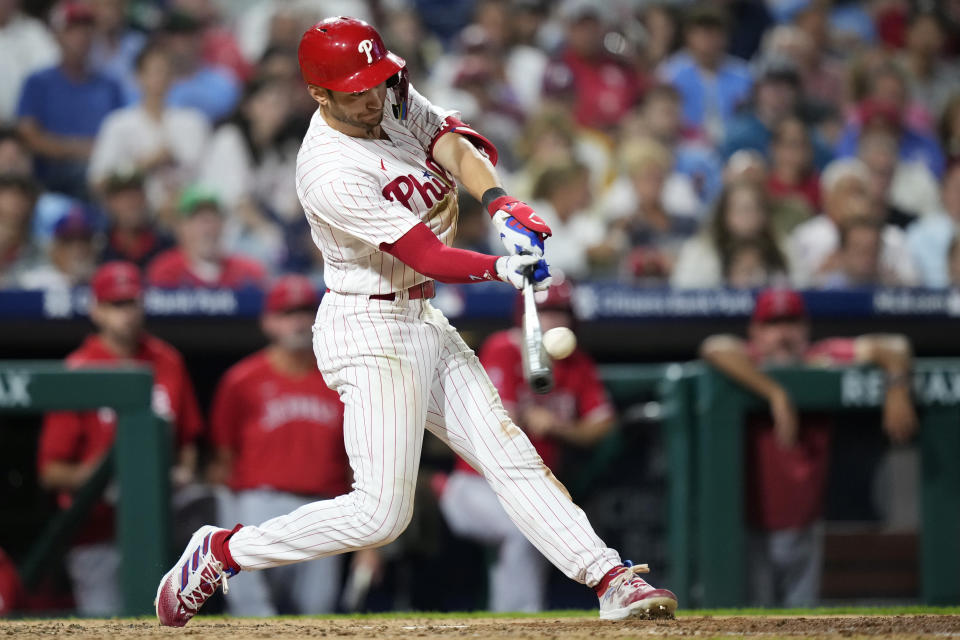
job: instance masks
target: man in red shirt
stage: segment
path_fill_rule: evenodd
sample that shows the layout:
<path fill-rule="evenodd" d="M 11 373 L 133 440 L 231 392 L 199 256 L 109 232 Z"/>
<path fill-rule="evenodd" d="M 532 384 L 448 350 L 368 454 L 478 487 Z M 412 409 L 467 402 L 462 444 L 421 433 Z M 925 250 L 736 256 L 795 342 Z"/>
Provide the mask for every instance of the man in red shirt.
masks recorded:
<path fill-rule="evenodd" d="M 578 347 L 567 359 L 554 361 L 555 389 L 547 395 L 535 395 L 523 378 L 521 359 L 522 338 L 518 327 L 492 334 L 479 350 L 479 358 L 516 424 L 523 428 L 548 469 L 557 469 L 561 461 L 561 446 L 566 443 L 587 448 L 608 433 L 614 422 L 614 409 L 600 380 L 593 359 Z M 455 470 L 441 488 L 440 505 L 447 522 L 454 533 L 497 548 L 497 557 L 490 568 L 489 608 L 493 611 L 538 611 L 543 609 L 547 578 L 544 558 L 513 523 L 487 482 L 463 460 L 458 457 Z M 570 282 L 563 282 L 538 295 L 538 309 L 543 331 L 562 326 L 573 327 Z"/>
<path fill-rule="evenodd" d="M 910 393 L 911 347 L 902 335 L 874 334 L 850 338 L 830 338 L 811 344 L 809 338 L 810 325 L 803 299 L 796 291 L 770 289 L 759 294 L 749 328 L 748 341 L 729 335 L 712 335 L 701 346 L 701 356 L 712 365 L 769 402 L 771 416 L 751 419 L 747 426 L 747 518 L 752 531 L 750 538 L 751 596 L 759 605 L 812 606 L 818 598 L 823 551 L 822 519 L 833 423 L 830 416 L 810 414 L 799 417 L 786 390 L 761 370 L 765 365 L 815 365 L 874 364 L 887 373 L 887 385 L 883 413 L 883 428 L 894 443 L 907 442 L 918 424 Z"/>
<path fill-rule="evenodd" d="M 133 363 L 150 365 L 154 372 L 153 407 L 155 413 L 170 423 L 179 455 L 172 474 L 176 484 L 184 484 L 192 478 L 196 462 L 195 442 L 203 428 L 202 418 L 182 356 L 170 345 L 145 332 L 141 276 L 136 266 L 126 262 L 110 262 L 100 267 L 93 277 L 91 286 L 93 298 L 89 316 L 98 330 L 65 359 L 70 368 L 115 366 Z M 46 415 L 40 437 L 38 455 L 39 481 L 45 488 L 57 491 L 60 507 L 69 508 L 73 493 L 83 487 L 114 442 L 116 423 L 114 412 L 107 407 L 97 411 L 77 412 L 52 412 Z M 111 496 L 115 492 L 108 489 L 105 499 L 95 506 L 85 524 L 75 537 L 66 559 L 79 614 L 102 616 L 119 614 L 122 602 L 118 583 L 119 551 L 113 546 L 114 512 Z"/>
<path fill-rule="evenodd" d="M 152 260 L 147 269 L 147 279 L 150 285 L 167 288 L 188 287 L 215 288 L 241 288 L 249 286 L 262 287 L 266 278 L 266 271 L 260 263 L 242 256 L 225 253 L 222 240 L 223 230 L 223 211 L 215 194 L 198 187 L 190 187 L 184 191 L 179 206 L 181 218 L 177 231 L 178 246 L 162 253 Z"/>
<path fill-rule="evenodd" d="M 288 513 L 306 504 L 346 494 L 350 491 L 351 474 L 343 439 L 343 406 L 337 393 L 328 388 L 316 366 L 312 343 L 312 327 L 319 300 L 311 281 L 303 276 L 290 275 L 280 278 L 267 293 L 261 325 L 270 342 L 266 348 L 238 362 L 225 373 L 216 392 L 211 416 L 211 438 L 217 450 L 211 479 L 224 483 L 234 492 L 224 515 L 231 522 L 259 522 Z M 248 616 L 270 616 L 278 614 L 277 602 L 286 598 L 300 615 L 333 612 L 339 593 L 342 555 L 335 555 L 266 572 L 243 572 L 231 580 L 227 603 L 232 614 Z M 378 557 L 372 549 L 354 562 L 376 563 Z"/>

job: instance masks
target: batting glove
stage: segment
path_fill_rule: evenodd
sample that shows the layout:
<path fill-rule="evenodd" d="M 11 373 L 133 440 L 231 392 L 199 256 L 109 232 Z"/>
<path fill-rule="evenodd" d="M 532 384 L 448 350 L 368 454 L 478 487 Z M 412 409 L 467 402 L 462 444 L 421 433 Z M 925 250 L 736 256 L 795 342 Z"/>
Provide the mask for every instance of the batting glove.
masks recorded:
<path fill-rule="evenodd" d="M 523 288 L 528 278 L 532 280 L 534 285 L 534 290 L 539 291 L 547 289 L 553 280 L 548 265 L 540 256 L 525 254 L 512 256 L 502 256 L 496 260 L 495 267 L 498 278 L 513 285 L 518 290 Z"/>
<path fill-rule="evenodd" d="M 529 205 L 509 196 L 502 196 L 492 201 L 488 206 L 488 210 L 496 227 L 499 232 L 501 240 L 510 255 L 525 253 L 542 256 L 544 251 L 544 240 L 552 234 L 551 230 L 533 210 Z"/>

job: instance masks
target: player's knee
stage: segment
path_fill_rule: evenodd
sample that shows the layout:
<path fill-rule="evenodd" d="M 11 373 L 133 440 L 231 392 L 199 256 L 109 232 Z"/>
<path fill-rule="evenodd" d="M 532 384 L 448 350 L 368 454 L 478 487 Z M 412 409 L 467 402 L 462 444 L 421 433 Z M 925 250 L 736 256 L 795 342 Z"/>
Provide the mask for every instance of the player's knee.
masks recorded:
<path fill-rule="evenodd" d="M 407 527 L 412 519 L 413 511 L 413 487 L 411 486 L 408 493 L 398 492 L 385 502 L 381 499 L 375 502 L 368 500 L 360 511 L 365 522 L 363 540 L 366 547 L 376 547 L 388 544 L 396 539 Z"/>

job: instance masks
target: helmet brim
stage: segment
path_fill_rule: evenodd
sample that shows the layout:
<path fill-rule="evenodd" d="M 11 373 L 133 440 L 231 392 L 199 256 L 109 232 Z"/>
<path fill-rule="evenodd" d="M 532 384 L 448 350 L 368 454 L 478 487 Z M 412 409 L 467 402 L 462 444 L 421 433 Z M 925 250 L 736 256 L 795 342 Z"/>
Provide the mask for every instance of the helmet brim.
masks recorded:
<path fill-rule="evenodd" d="M 350 93 L 368 90 L 377 86 L 406 67 L 404 59 L 388 51 L 386 55 L 375 63 L 362 69 L 355 73 L 343 78 L 328 82 L 320 86 L 331 90 Z"/>

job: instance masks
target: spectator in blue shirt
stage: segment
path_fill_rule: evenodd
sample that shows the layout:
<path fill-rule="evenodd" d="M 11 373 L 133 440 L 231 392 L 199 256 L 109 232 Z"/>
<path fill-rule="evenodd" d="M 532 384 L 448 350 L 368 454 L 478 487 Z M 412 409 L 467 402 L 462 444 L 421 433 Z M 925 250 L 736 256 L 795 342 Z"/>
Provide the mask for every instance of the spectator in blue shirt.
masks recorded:
<path fill-rule="evenodd" d="M 797 114 L 800 106 L 802 86 L 798 68 L 791 60 L 781 56 L 770 56 L 761 63 L 756 83 L 753 89 L 753 99 L 749 105 L 745 105 L 728 127 L 725 139 L 721 148 L 721 154 L 725 160 L 738 150 L 745 149 L 757 150 L 769 160 L 770 148 L 776 128 L 787 118 Z M 818 169 L 826 166 L 833 157 L 832 150 L 815 134 L 812 139 L 814 162 Z"/>
<path fill-rule="evenodd" d="M 720 7 L 712 3 L 704 3 L 691 8 L 686 16 L 684 30 L 685 48 L 667 60 L 658 72 L 661 78 L 678 89 L 683 98 L 683 114 L 687 125 L 701 129 L 714 144 L 721 142 L 738 106 L 748 98 L 752 85 L 752 80 L 747 64 L 742 60 L 726 54 L 728 30 L 727 16 Z"/>
<path fill-rule="evenodd" d="M 876 126 L 886 128 L 899 139 L 899 157 L 903 162 L 922 161 L 939 179 L 943 175 L 945 164 L 944 154 L 933 135 L 914 126 L 906 118 L 909 96 L 907 81 L 902 71 L 894 63 L 887 63 L 873 70 L 869 78 L 866 98 L 859 103 L 853 122 L 848 124 L 837 145 L 836 152 L 839 157 L 856 156 L 861 133 L 865 128 Z"/>
<path fill-rule="evenodd" d="M 164 40 L 173 62 L 176 79 L 168 94 L 167 102 L 170 106 L 195 108 L 203 112 L 212 124 L 232 113 L 240 97 L 240 85 L 236 78 L 226 69 L 204 65 L 202 61 L 202 34 L 203 24 L 188 14 L 174 12 L 168 15 L 163 28 Z"/>
<path fill-rule="evenodd" d="M 60 65 L 34 73 L 25 82 L 17 107 L 18 130 L 35 156 L 35 174 L 47 189 L 79 197 L 86 197 L 86 167 L 94 138 L 104 118 L 112 111 L 123 106 L 122 90 L 117 82 L 94 71 L 88 63 L 92 42 L 94 17 L 87 5 L 68 1 L 57 8 L 51 20 L 61 48 L 62 58 Z"/>

